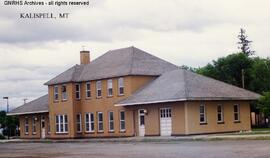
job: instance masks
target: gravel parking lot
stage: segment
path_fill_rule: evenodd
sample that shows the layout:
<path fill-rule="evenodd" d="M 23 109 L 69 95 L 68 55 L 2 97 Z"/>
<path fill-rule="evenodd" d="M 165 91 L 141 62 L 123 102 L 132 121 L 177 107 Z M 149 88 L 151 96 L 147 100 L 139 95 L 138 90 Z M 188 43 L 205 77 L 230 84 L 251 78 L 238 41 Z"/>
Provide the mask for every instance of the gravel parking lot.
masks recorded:
<path fill-rule="evenodd" d="M 93 158 L 95 157 L 100 158 L 167 158 L 175 157 L 192 158 L 265 158 L 270 158 L 270 140 L 250 140 L 248 141 L 181 141 L 177 142 L 155 143 L 148 142 L 134 143 L 91 143 L 87 142 L 59 143 L 0 143 L 0 158 L 9 158 L 13 157 L 20 158 L 49 158 L 53 157 L 62 158 L 84 158 L 88 157 Z"/>

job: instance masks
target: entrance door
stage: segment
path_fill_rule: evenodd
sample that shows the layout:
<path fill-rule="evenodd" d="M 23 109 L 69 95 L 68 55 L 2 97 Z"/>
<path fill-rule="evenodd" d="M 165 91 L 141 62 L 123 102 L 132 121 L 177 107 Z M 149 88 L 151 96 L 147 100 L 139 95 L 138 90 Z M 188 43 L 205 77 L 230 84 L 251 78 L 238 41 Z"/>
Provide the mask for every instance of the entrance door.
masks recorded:
<path fill-rule="evenodd" d="M 45 125 L 45 116 L 41 116 L 41 138 L 44 139 L 46 138 L 46 134 Z"/>
<path fill-rule="evenodd" d="M 144 136 L 145 134 L 145 115 L 144 111 L 146 110 L 143 109 L 139 109 L 138 111 L 139 115 L 138 119 L 139 118 L 138 122 L 139 120 L 139 136 Z"/>
<path fill-rule="evenodd" d="M 161 108 L 160 111 L 160 130 L 161 136 L 171 136 L 172 131 L 172 127 L 171 112 L 171 108 Z"/>

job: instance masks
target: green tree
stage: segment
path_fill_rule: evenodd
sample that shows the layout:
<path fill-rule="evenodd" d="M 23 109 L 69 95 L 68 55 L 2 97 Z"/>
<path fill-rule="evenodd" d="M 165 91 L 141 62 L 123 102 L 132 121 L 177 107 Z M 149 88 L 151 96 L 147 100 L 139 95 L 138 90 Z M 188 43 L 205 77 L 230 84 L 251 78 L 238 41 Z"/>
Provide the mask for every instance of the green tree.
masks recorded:
<path fill-rule="evenodd" d="M 204 67 L 197 69 L 197 73 L 214 78 L 221 81 L 240 87 L 242 87 L 242 70 L 244 70 L 245 74 L 245 85 L 249 85 L 251 77 L 250 74 L 250 68 L 251 70 L 254 61 L 243 53 L 234 53 L 236 54 L 231 54 L 225 57 L 222 57 L 217 60 L 213 60 L 213 64 L 209 63 Z"/>
<path fill-rule="evenodd" d="M 263 112 L 266 116 L 270 116 L 270 91 L 268 92 L 264 92 L 262 96 L 259 100 L 258 105 L 258 107 L 262 113 Z"/>
<path fill-rule="evenodd" d="M 249 89 L 258 93 L 262 93 L 261 94 L 264 92 L 270 91 L 270 59 L 268 58 L 265 59 L 257 57 L 253 59 L 254 61 L 250 72 L 251 76 L 251 81 L 249 87 Z"/>
<path fill-rule="evenodd" d="M 1 128 L 3 128 L 4 129 L 3 134 L 7 136 L 12 136 L 16 135 L 16 128 L 17 128 L 19 124 L 19 121 L 18 117 L 14 116 L 7 116 L 5 111 L 0 111 L 0 120 Z"/>

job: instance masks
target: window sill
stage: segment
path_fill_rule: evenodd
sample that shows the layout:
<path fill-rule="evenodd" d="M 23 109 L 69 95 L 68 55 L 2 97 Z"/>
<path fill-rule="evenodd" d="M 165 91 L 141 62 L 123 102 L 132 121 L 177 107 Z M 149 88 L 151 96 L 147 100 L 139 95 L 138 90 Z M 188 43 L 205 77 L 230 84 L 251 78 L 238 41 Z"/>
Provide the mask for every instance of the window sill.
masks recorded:
<path fill-rule="evenodd" d="M 25 133 L 25 135 L 29 135 L 29 133 Z"/>
<path fill-rule="evenodd" d="M 63 100 L 61 101 L 63 102 L 67 102 L 67 99 Z"/>
<path fill-rule="evenodd" d="M 217 124 L 225 124 L 225 122 L 217 122 Z"/>
<path fill-rule="evenodd" d="M 82 99 L 77 99 L 77 98 L 74 100 L 79 101 Z"/>
<path fill-rule="evenodd" d="M 82 131 L 77 131 L 77 134 L 82 134 Z"/>
<path fill-rule="evenodd" d="M 241 123 L 241 121 L 234 121 L 234 123 Z"/>
<path fill-rule="evenodd" d="M 124 94 L 118 94 L 118 97 L 120 97 L 124 96 Z"/>
<path fill-rule="evenodd" d="M 207 125 L 207 122 L 203 122 L 205 123 L 200 123 L 200 125 Z"/>
<path fill-rule="evenodd" d="M 96 133 L 104 133 L 104 131 L 99 131 Z"/>
<path fill-rule="evenodd" d="M 83 133 L 88 134 L 94 134 L 96 132 L 94 131 L 86 131 Z"/>
<path fill-rule="evenodd" d="M 59 100 L 54 100 L 53 103 L 59 103 Z"/>
<path fill-rule="evenodd" d="M 121 130 L 118 132 L 123 133 L 127 132 L 125 131 L 127 130 Z"/>
<path fill-rule="evenodd" d="M 97 99 L 102 99 L 102 96 L 98 96 L 98 97 L 95 98 Z"/>
<path fill-rule="evenodd" d="M 85 100 L 91 100 L 91 97 L 86 97 Z"/>
<path fill-rule="evenodd" d="M 59 135 L 67 135 L 69 133 L 67 132 L 57 132 L 54 134 Z"/>
<path fill-rule="evenodd" d="M 111 133 L 114 133 L 116 131 L 112 130 L 107 132 Z"/>
<path fill-rule="evenodd" d="M 108 98 L 113 98 L 113 95 L 109 96 L 106 97 Z"/>
<path fill-rule="evenodd" d="M 32 135 L 36 135 L 38 133 L 32 133 Z"/>

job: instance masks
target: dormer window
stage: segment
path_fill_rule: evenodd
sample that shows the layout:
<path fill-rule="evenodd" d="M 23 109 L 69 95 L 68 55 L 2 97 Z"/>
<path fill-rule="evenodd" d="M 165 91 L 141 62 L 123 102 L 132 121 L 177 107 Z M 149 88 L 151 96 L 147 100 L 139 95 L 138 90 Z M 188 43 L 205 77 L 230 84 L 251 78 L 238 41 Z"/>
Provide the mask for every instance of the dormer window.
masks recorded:
<path fill-rule="evenodd" d="M 62 85 L 62 99 L 63 101 L 67 100 L 67 86 L 66 85 Z"/>
<path fill-rule="evenodd" d="M 113 90 L 112 79 L 108 79 L 110 80 L 107 80 L 107 90 L 108 96 L 113 96 Z"/>
<path fill-rule="evenodd" d="M 90 98 L 91 96 L 91 86 L 90 82 L 87 82 L 86 85 L 86 98 Z"/>
<path fill-rule="evenodd" d="M 54 86 L 54 101 L 58 101 L 59 99 L 58 86 Z"/>
<path fill-rule="evenodd" d="M 123 79 L 122 77 L 118 79 L 118 94 L 120 95 L 124 95 L 124 77 Z"/>
<path fill-rule="evenodd" d="M 102 94 L 101 88 L 102 89 L 101 81 L 97 81 L 96 84 L 96 94 L 97 98 L 100 98 Z"/>
<path fill-rule="evenodd" d="M 81 97 L 80 94 L 80 84 L 76 84 L 75 87 L 75 96 L 78 101 Z"/>

